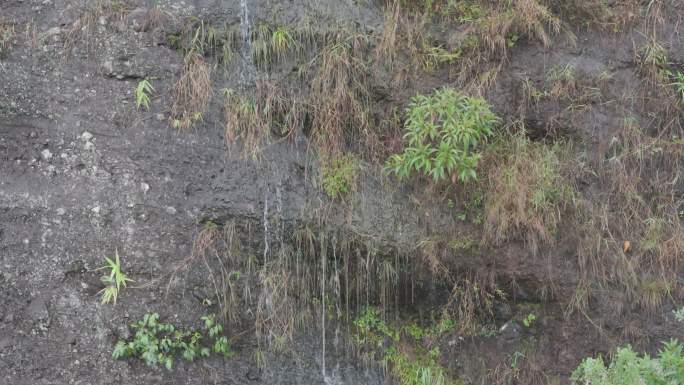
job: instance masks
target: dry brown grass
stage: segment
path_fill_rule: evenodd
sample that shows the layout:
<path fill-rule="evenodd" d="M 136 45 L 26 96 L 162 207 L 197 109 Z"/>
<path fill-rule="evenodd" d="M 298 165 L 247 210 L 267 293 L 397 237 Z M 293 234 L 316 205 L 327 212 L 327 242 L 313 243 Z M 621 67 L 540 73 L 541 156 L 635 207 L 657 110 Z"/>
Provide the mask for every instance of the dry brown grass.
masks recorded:
<path fill-rule="evenodd" d="M 375 53 L 376 61 L 384 63 L 390 70 L 394 68 L 394 63 L 398 55 L 398 51 L 400 48 L 401 38 L 399 29 L 402 15 L 400 5 L 395 2 L 386 9 L 385 13 L 385 17 L 382 34 L 380 40 L 375 48 Z"/>
<path fill-rule="evenodd" d="M 366 35 L 340 33 L 321 53 L 310 65 L 317 64 L 317 70 L 311 83 L 309 103 L 311 107 L 312 119 L 311 135 L 317 144 L 332 153 L 338 152 L 344 149 L 350 139 L 354 138 L 358 140 L 361 133 L 370 129 L 370 101 L 367 78 L 367 69 L 363 59 L 368 47 L 368 39 Z"/>
<path fill-rule="evenodd" d="M 174 99 L 171 109 L 171 123 L 174 128 L 183 129 L 189 128 L 195 123 L 202 120 L 204 111 L 205 111 L 212 97 L 211 78 L 211 66 L 207 64 L 202 56 L 193 52 L 191 52 L 186 55 L 182 72 L 180 77 L 174 86 L 172 91 Z"/>
<path fill-rule="evenodd" d="M 283 260 L 276 260 L 263 266 L 258 275 L 260 290 L 256 310 L 255 324 L 257 338 L 266 343 L 268 347 L 277 351 L 287 351 L 296 331 L 310 320 L 310 313 L 302 308 L 303 304 L 296 300 L 293 294 L 296 289 L 292 286 L 298 285 L 296 277 Z"/>
<path fill-rule="evenodd" d="M 0 19 L 0 60 L 7 56 L 13 38 L 15 33 L 14 25 L 8 21 Z"/>
<path fill-rule="evenodd" d="M 142 31 L 151 31 L 161 27 L 165 26 L 173 20 L 173 14 L 163 9 L 158 6 L 156 6 L 147 10 L 147 11 L 143 20 Z"/>
<path fill-rule="evenodd" d="M 516 351 L 509 354 L 505 361 L 500 364 L 488 375 L 492 385 L 547 385 L 552 384 L 551 379 L 544 371 L 544 360 L 538 352 L 533 351 L 533 349 L 526 349 L 523 351 Z"/>
<path fill-rule="evenodd" d="M 478 23 L 478 34 L 492 54 L 498 54 L 505 53 L 507 49 L 507 37 L 512 33 L 539 40 L 544 46 L 549 46 L 551 42 L 551 36 L 560 32 L 562 24 L 559 18 L 555 15 L 545 6 L 536 0 L 513 0 L 493 9 L 488 16 Z"/>
<path fill-rule="evenodd" d="M 573 197 L 573 182 L 564 171 L 564 153 L 568 152 L 566 144 L 558 143 L 553 146 L 532 142 L 521 133 L 501 138 L 502 142 L 492 144 L 486 163 L 494 166 L 487 173 L 485 196 L 485 240 L 497 245 L 512 240 L 524 240 L 532 251 L 537 251 L 540 246 L 553 244 L 559 224 L 572 205 Z"/>
<path fill-rule="evenodd" d="M 95 41 L 97 37 L 97 30 L 104 27 L 100 25 L 101 21 L 109 22 L 120 21 L 133 9 L 131 5 L 124 1 L 102 0 L 79 2 L 74 6 L 80 10 L 80 15 L 68 30 L 65 36 L 64 45 L 66 54 L 71 54 L 74 48 L 79 45 L 85 46 L 87 52 L 92 52 L 95 48 Z"/>
<path fill-rule="evenodd" d="M 636 23 L 639 19 L 641 10 L 640 7 L 642 2 L 638 0 L 618 0 L 609 3 L 601 0 L 564 0 L 554 2 L 553 6 L 559 16 L 573 25 L 598 29 L 604 31 L 617 33 L 622 32 Z"/>
<path fill-rule="evenodd" d="M 678 198 L 680 162 L 684 153 L 680 142 L 646 135 L 632 119 L 626 119 L 624 125 L 614 135 L 598 173 L 599 183 L 607 187 L 599 203 L 583 202 L 578 248 L 579 268 L 585 285 L 592 292 L 609 292 L 615 290 L 622 292 L 632 307 L 654 313 L 658 311 L 666 299 L 678 292 L 680 268 L 680 261 L 684 255 L 684 234 L 681 221 L 681 210 Z M 663 130 L 660 135 L 664 135 L 669 130 Z M 631 310 L 615 308 L 616 311 Z M 625 247 L 626 241 L 631 246 Z"/>
<path fill-rule="evenodd" d="M 302 130 L 306 122 L 307 106 L 302 101 L 303 97 L 294 91 L 281 88 L 277 83 L 266 81 L 258 81 L 253 96 L 239 94 L 232 90 L 224 90 L 224 116 L 226 124 L 225 137 L 228 145 L 240 140 L 243 146 L 243 153 L 256 159 L 273 134 L 277 137 L 286 137 Z"/>

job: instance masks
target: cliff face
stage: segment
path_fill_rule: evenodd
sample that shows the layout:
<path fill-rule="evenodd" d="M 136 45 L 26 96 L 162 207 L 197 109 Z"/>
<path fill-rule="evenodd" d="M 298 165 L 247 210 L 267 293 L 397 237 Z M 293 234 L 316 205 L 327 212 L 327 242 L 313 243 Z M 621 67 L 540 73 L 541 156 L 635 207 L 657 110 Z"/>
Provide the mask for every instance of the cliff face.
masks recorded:
<path fill-rule="evenodd" d="M 374 67 L 374 62 L 387 59 L 389 10 L 384 3 L 368 1 L 132 1 L 6 0 L 0 4 L 0 358 L 0 370 L 8 384 L 262 383 L 266 384 L 383 383 L 381 372 L 358 365 L 345 338 L 351 317 L 367 303 L 406 315 L 444 304 L 458 308 L 465 297 L 450 297 L 472 284 L 502 293 L 482 311 L 498 337 L 455 331 L 439 341 L 444 366 L 470 384 L 482 380 L 513 353 L 527 348 L 526 377 L 509 377 L 521 384 L 551 377 L 563 383 L 582 357 L 628 342 L 653 351 L 662 339 L 682 335 L 670 313 L 679 297 L 679 217 L 662 208 L 678 208 L 682 183 L 676 178 L 681 134 L 681 90 L 653 84 L 653 73 L 684 71 L 684 42 L 677 31 L 684 8 L 675 2 L 625 11 L 626 1 L 611 5 L 611 15 L 627 15 L 586 29 L 553 1 L 548 7 L 563 18 L 559 33 L 547 22 L 549 41 L 522 28 L 506 35 L 507 50 L 493 51 L 466 71 L 444 56 L 419 71 L 399 47 L 395 66 Z M 496 203 L 484 192 L 484 218 L 474 222 L 454 214 L 452 190 L 416 182 L 401 184 L 380 170 L 386 154 L 401 148 L 399 116 L 411 96 L 448 85 L 483 96 L 505 123 L 524 122 L 530 146 L 573 142 L 563 176 L 572 181 L 574 207 L 559 209 L 551 240 L 530 248 L 540 231 L 520 222 L 514 235 L 493 241 L 486 234 L 500 228 L 495 214 L 486 211 Z M 110 357 L 115 340 L 131 335 L 126 325 L 153 311 L 180 324 L 197 324 L 200 314 L 230 310 L 226 327 L 238 352 L 236 358 L 183 364 L 170 373 L 150 369 L 137 361 L 117 361 Z M 360 159 L 354 190 L 342 199 L 330 199 L 321 188 L 320 155 L 334 147 L 317 132 L 324 123 L 338 122 L 351 130 L 340 141 Z M 327 88 L 335 101 L 339 67 L 330 67 L 332 82 L 311 73 L 325 67 L 333 42 L 349 45 L 350 58 L 344 65 L 344 74 L 364 73 L 361 79 L 348 78 L 353 103 L 323 104 Z M 127 274 L 135 280 L 114 305 L 100 305 L 101 265 L 118 250 Z M 226 134 L 231 115 L 253 127 L 262 123 L 230 108 L 243 100 L 229 95 L 250 95 L 257 111 L 261 99 L 276 112 L 264 113 L 267 138 Z M 436 17 L 420 25 L 435 47 L 454 51 L 472 29 L 464 19 L 451 25 Z M 192 56 L 210 72 L 208 85 L 188 88 L 193 94 L 183 106 L 182 82 Z M 227 262 L 244 277 L 231 308 L 218 291 L 237 293 L 230 281 L 213 276 Z M 318 299 L 331 297 L 336 311 L 323 346 Z M 499 328 L 532 311 L 540 318 L 535 329 Z M 292 339 L 290 353 L 270 353 L 278 330 Z M 153 87 L 149 102 L 136 106 L 136 88 L 145 78 Z M 273 41 L 279 28 L 293 35 L 282 51 Z M 458 192 L 456 206 L 469 216 L 468 193 Z M 368 109 L 367 118 L 354 120 L 340 114 L 355 114 L 360 103 Z M 664 219 L 660 235 L 653 236 L 649 218 Z M 630 185 L 629 209 L 616 208 Z M 483 163 L 485 181 L 500 165 Z M 662 47 L 662 61 L 642 47 Z M 296 261 L 306 274 L 283 261 L 285 253 Z M 472 60 L 466 46 L 457 62 Z M 357 69 L 357 43 L 365 56 Z M 629 268 L 635 283 L 620 280 Z M 639 138 L 625 127 L 640 127 Z M 471 237 L 478 246 L 461 247 Z M 666 186 L 668 194 L 658 195 L 658 186 Z M 597 289 L 582 297 L 583 287 Z M 198 239 L 210 239 L 203 250 Z"/>

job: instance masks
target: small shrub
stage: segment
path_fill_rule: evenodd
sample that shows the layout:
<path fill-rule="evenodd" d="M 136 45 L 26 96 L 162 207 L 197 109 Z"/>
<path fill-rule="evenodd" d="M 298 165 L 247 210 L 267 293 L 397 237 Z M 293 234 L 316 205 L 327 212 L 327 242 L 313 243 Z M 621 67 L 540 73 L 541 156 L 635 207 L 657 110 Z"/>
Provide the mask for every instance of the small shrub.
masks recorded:
<path fill-rule="evenodd" d="M 450 88 L 444 88 L 429 96 L 421 95 L 414 97 L 406 112 L 405 133 L 404 137 L 408 142 L 402 154 L 395 154 L 389 160 L 386 166 L 401 178 L 405 178 L 416 172 L 429 176 L 436 182 L 449 177 L 458 178 L 462 183 L 477 177 L 476 169 L 481 156 L 476 148 L 492 134 L 492 128 L 499 120 L 491 111 L 486 101 L 480 98 L 468 97 Z"/>
<path fill-rule="evenodd" d="M 121 286 L 126 288 L 127 282 L 133 282 L 122 271 L 120 258 L 117 251 L 115 251 L 115 261 L 105 256 L 106 264 L 107 265 L 99 269 L 110 269 L 110 273 L 101 277 L 102 282 L 105 283 L 106 287 L 100 291 L 102 297 L 101 301 L 104 305 L 111 302 L 116 303 Z"/>
<path fill-rule="evenodd" d="M 119 340 L 116 344 L 112 354 L 113 358 L 118 359 L 130 357 L 136 357 L 142 360 L 149 366 L 163 365 L 167 370 L 172 370 L 175 357 L 180 354 L 183 359 L 191 362 L 200 357 L 207 357 L 212 353 L 219 354 L 227 358 L 232 357 L 233 353 L 230 349 L 227 337 L 222 335 L 223 326 L 215 322 L 215 315 L 202 316 L 203 326 L 203 331 L 194 330 L 184 331 L 172 325 L 159 322 L 159 314 L 153 313 L 144 315 L 142 320 L 138 321 L 130 326 L 137 331 L 131 340 Z"/>
<path fill-rule="evenodd" d="M 353 155 L 342 155 L 328 159 L 324 158 L 321 166 L 322 186 L 328 196 L 332 198 L 336 198 L 350 192 L 354 187 L 356 181 L 357 165 L 357 161 Z"/>
<path fill-rule="evenodd" d="M 606 366 L 602 358 L 586 358 L 573 373 L 571 379 L 572 383 L 578 385 L 610 385 L 643 384 L 651 385 L 662 384 L 684 384 L 684 357 L 682 353 L 682 345 L 674 339 L 664 343 L 664 347 L 660 350 L 658 356 L 652 358 L 646 354 L 641 357 L 629 346 L 618 349 L 610 363 Z"/>

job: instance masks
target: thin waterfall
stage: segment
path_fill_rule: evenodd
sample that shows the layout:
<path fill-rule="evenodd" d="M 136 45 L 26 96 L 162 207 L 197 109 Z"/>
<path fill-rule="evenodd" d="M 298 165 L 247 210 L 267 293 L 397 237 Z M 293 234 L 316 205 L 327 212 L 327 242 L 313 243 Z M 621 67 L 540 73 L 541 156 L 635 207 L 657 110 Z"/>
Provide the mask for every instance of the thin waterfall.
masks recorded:
<path fill-rule="evenodd" d="M 270 252 L 269 242 L 270 242 L 269 220 L 268 215 L 268 190 L 265 194 L 265 199 L 263 216 L 264 238 L 264 245 L 263 258 L 264 264 L 266 264 L 268 255 Z"/>
<path fill-rule="evenodd" d="M 324 381 L 327 385 L 328 379 L 326 375 L 326 331 L 325 327 L 326 311 L 325 295 L 326 277 L 326 252 L 327 248 L 325 232 L 321 233 L 321 248 L 320 252 L 321 258 L 321 267 L 322 271 L 321 280 L 321 298 L 322 308 L 321 313 L 322 331 L 321 329 L 322 337 L 322 373 Z"/>
<path fill-rule="evenodd" d="M 240 82 L 242 86 L 249 86 L 255 81 L 256 75 L 256 69 L 253 64 L 251 58 L 251 25 L 249 11 L 248 0 L 240 0 L 241 13 L 240 18 L 240 29 L 242 41 L 240 45 L 241 51 L 242 64 L 240 70 Z"/>

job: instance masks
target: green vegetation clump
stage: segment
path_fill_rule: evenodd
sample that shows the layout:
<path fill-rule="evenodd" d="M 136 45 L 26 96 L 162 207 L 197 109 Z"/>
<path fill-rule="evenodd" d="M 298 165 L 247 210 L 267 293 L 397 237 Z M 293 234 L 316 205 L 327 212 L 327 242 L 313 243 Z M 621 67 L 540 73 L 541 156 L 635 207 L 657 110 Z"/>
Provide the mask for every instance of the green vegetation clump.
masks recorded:
<path fill-rule="evenodd" d="M 571 379 L 573 384 L 580 385 L 614 385 L 637 384 L 651 385 L 670 384 L 684 384 L 684 357 L 682 353 L 682 345 L 674 339 L 664 343 L 664 347 L 660 350 L 658 356 L 653 358 L 646 354 L 640 357 L 630 346 L 619 348 L 611 361 L 607 366 L 602 358 L 586 358 L 573 373 Z"/>
<path fill-rule="evenodd" d="M 477 178 L 476 168 L 482 155 L 478 152 L 478 146 L 493 134 L 493 127 L 499 120 L 490 110 L 489 105 L 484 99 L 466 96 L 451 88 L 444 88 L 429 96 L 423 95 L 415 96 L 406 111 L 405 133 L 404 137 L 408 142 L 402 154 L 394 154 L 386 165 L 401 178 L 406 178 L 415 172 L 431 177 L 435 182 L 449 177 L 457 178 L 462 182 Z"/>
<path fill-rule="evenodd" d="M 102 282 L 107 286 L 100 291 L 102 304 L 106 304 L 111 302 L 116 303 L 121 287 L 126 287 L 127 282 L 133 282 L 122 271 L 120 258 L 117 250 L 115 253 L 115 261 L 105 256 L 106 266 L 99 268 L 102 269 L 109 269 L 110 273 L 101 277 Z"/>
<path fill-rule="evenodd" d="M 290 29 L 284 26 L 275 26 L 265 23 L 261 23 L 252 33 L 250 37 L 251 43 L 251 59 L 259 68 L 266 69 L 272 64 L 285 60 L 291 52 L 299 51 L 301 47 L 301 41 L 305 39 L 303 30 L 298 30 Z"/>
<path fill-rule="evenodd" d="M 173 325 L 159 322 L 159 316 L 156 312 L 144 316 L 142 320 L 138 321 L 131 325 L 137 331 L 131 340 L 119 340 L 116 344 L 112 355 L 116 359 L 131 357 L 136 357 L 142 360 L 149 366 L 163 365 L 167 370 L 172 370 L 175 356 L 179 354 L 190 363 L 199 357 L 208 357 L 212 353 L 219 354 L 227 358 L 231 357 L 235 354 L 231 351 L 227 337 L 222 335 L 223 326 L 217 323 L 214 315 L 202 316 L 203 326 L 202 331 L 191 330 L 185 331 L 179 329 Z"/>
<path fill-rule="evenodd" d="M 322 186 L 327 195 L 332 198 L 336 198 L 350 192 L 354 187 L 356 180 L 356 175 L 358 167 L 356 158 L 352 155 L 348 154 L 330 158 L 323 161 L 321 166 Z"/>
<path fill-rule="evenodd" d="M 391 367 L 391 374 L 398 380 L 401 385 L 445 385 L 458 383 L 450 378 L 445 368 L 439 364 L 440 351 L 438 347 L 427 349 L 421 345 L 425 339 L 433 339 L 453 329 L 455 325 L 452 319 L 442 319 L 438 324 L 426 329 L 412 323 L 399 327 L 394 327 L 381 320 L 379 310 L 370 307 L 361 316 L 354 321 L 357 331 L 355 337 L 356 343 L 362 347 L 380 350 L 383 364 Z M 385 345 L 386 339 L 390 339 L 390 346 Z M 402 340 L 402 336 L 410 337 L 408 341 Z"/>
<path fill-rule="evenodd" d="M 526 316 L 522 321 L 524 326 L 528 328 L 532 326 L 535 321 L 536 321 L 537 317 L 534 313 L 530 313 L 526 315 Z"/>

